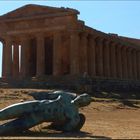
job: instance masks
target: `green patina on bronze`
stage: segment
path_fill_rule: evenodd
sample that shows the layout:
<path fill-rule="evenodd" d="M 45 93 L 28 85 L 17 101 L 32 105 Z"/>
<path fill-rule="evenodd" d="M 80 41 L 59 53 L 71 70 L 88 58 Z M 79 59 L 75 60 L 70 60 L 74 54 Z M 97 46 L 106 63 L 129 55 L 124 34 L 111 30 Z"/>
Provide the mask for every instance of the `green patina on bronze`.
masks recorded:
<path fill-rule="evenodd" d="M 43 98 L 46 100 L 38 100 L 30 101 L 14 104 L 5 108 L 0 110 L 0 120 L 2 120 L 15 119 L 11 121 L 0 125 L 0 133 L 1 135 L 5 134 L 18 133 L 24 132 L 31 128 L 32 127 L 39 124 L 43 122 L 52 122 L 52 124 L 47 128 L 52 129 L 64 131 L 76 131 L 81 129 L 84 124 L 85 120 L 85 118 L 83 114 L 79 114 L 78 108 L 86 106 L 91 103 L 92 99 L 89 95 L 85 93 L 80 95 L 78 95 L 62 91 L 56 91 L 58 92 L 50 93 L 46 93 L 46 97 Z"/>

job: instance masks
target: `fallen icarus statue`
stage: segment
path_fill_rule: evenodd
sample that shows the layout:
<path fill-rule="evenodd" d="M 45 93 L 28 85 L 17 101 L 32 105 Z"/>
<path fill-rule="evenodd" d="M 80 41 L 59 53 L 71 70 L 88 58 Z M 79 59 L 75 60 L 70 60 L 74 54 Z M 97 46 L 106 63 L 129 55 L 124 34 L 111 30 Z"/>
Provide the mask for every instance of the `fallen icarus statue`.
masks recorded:
<path fill-rule="evenodd" d="M 23 102 L 21 103 L 14 104 L 5 108 L 0 110 L 0 121 L 12 119 L 6 123 L 0 125 L 0 135 L 4 135 L 22 133 L 27 131 L 31 128 L 35 126 L 44 122 L 51 122 L 51 125 L 47 128 L 63 131 L 78 131 L 81 129 L 85 122 L 85 116 L 78 111 L 80 107 L 83 107 L 88 105 L 91 103 L 92 99 L 89 95 L 85 93 L 77 96 L 76 94 L 69 93 L 67 92 L 57 91 L 53 93 L 46 93 L 46 97 L 44 99 L 46 100 L 42 100 L 35 98 L 36 100 Z"/>

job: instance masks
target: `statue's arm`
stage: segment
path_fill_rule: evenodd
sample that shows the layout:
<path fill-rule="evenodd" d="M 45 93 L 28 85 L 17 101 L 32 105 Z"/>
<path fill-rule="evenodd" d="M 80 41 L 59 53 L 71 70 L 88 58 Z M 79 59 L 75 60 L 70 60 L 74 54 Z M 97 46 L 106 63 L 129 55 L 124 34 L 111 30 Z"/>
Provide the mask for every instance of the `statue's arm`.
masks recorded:
<path fill-rule="evenodd" d="M 76 95 L 75 93 L 71 93 L 62 91 L 58 90 L 60 91 L 46 92 L 33 92 L 28 95 L 31 95 L 34 99 L 39 100 L 45 100 L 43 99 L 52 100 L 56 100 L 54 99 L 58 98 L 58 96 L 62 95 L 60 96 L 71 97 L 69 98 L 73 99 L 77 96 Z"/>
<path fill-rule="evenodd" d="M 9 106 L 5 108 L 0 110 L 0 120 L 4 120 L 16 118 L 20 116 L 25 115 L 27 113 L 29 113 L 35 110 L 36 108 L 37 110 L 37 108 L 40 103 L 41 102 L 36 100 L 34 101 L 30 101 L 14 104 Z"/>
<path fill-rule="evenodd" d="M 68 122 L 64 125 L 63 130 L 66 131 L 73 131 L 74 129 L 78 124 L 80 120 L 79 114 L 77 110 L 74 109 L 74 111 L 71 107 L 71 109 L 68 109 L 66 115 Z"/>
<path fill-rule="evenodd" d="M 60 94 L 59 93 L 53 94 L 55 93 L 45 92 L 33 92 L 28 95 L 31 95 L 34 99 L 39 100 L 45 100 L 43 99 L 51 100 L 56 99 Z"/>

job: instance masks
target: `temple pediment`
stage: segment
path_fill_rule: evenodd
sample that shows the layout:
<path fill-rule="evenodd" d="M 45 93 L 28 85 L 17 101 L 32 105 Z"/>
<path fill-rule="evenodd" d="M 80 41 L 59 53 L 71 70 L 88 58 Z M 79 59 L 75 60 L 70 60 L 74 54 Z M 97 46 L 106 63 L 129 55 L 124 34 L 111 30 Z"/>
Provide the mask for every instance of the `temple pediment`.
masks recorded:
<path fill-rule="evenodd" d="M 21 18 L 32 17 L 36 16 L 49 15 L 51 16 L 52 15 L 60 13 L 66 14 L 70 13 L 68 14 L 76 14 L 80 13 L 76 10 L 68 8 L 62 8 L 64 7 L 59 8 L 53 7 L 43 6 L 39 5 L 29 4 L 30 5 L 26 5 L 15 10 L 1 16 L 0 15 L 0 19 L 10 19 Z"/>

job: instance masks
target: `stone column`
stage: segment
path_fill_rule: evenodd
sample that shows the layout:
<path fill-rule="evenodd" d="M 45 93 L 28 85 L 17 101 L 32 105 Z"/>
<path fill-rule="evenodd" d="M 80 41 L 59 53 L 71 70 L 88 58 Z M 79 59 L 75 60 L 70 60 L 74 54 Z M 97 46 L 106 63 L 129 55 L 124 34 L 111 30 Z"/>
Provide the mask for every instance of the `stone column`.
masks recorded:
<path fill-rule="evenodd" d="M 4 66 L 5 70 L 5 77 L 7 78 L 12 77 L 12 42 L 10 38 L 6 38 L 5 43 L 5 47 L 4 45 L 5 49 L 4 47 L 5 62 L 5 68 Z"/>
<path fill-rule="evenodd" d="M 96 58 L 95 54 L 96 56 L 95 49 L 95 44 L 96 46 L 95 38 L 92 34 L 89 38 L 89 46 L 88 46 L 89 48 L 89 52 L 88 52 L 90 55 L 90 59 L 89 57 L 90 61 L 89 59 L 90 63 L 88 64 L 90 68 L 89 73 L 92 77 L 96 76 Z"/>
<path fill-rule="evenodd" d="M 116 71 L 116 46 L 115 42 L 111 42 L 110 45 L 110 62 L 111 72 L 111 76 L 112 78 L 116 78 L 117 77 L 116 74 L 117 76 Z"/>
<path fill-rule="evenodd" d="M 6 65 L 5 60 L 6 62 L 6 47 L 5 43 L 3 43 L 3 47 L 2 58 L 2 78 L 5 78 L 6 74 L 5 76 Z"/>
<path fill-rule="evenodd" d="M 108 78 L 109 76 L 110 78 L 110 50 L 109 41 L 107 40 L 106 39 L 104 43 L 104 47 L 103 51 L 104 49 L 103 56 L 103 60 L 104 62 L 103 61 L 104 65 L 104 76 Z"/>
<path fill-rule="evenodd" d="M 121 56 L 122 46 L 119 44 L 118 43 L 116 50 L 117 66 L 117 77 L 121 79 L 122 77 L 122 54 Z"/>
<path fill-rule="evenodd" d="M 36 74 L 37 76 L 41 76 L 45 74 L 45 45 L 44 41 L 45 43 L 44 38 L 42 35 L 38 34 L 37 38 L 36 36 L 37 44 L 37 55 L 36 70 Z"/>
<path fill-rule="evenodd" d="M 86 72 L 87 74 L 88 70 L 88 65 L 87 60 L 88 62 L 87 51 L 87 47 L 88 43 L 87 40 L 88 42 L 87 35 L 89 34 L 85 33 L 83 33 L 81 34 L 80 43 L 80 73 L 82 74 Z"/>
<path fill-rule="evenodd" d="M 80 61 L 79 51 L 79 47 L 80 39 L 79 32 L 71 32 L 70 37 L 70 74 L 75 75 L 79 74 L 80 63 L 79 59 Z"/>
<path fill-rule="evenodd" d="M 55 32 L 53 38 L 53 75 L 55 76 L 63 74 L 62 73 L 62 68 L 61 57 L 62 59 L 61 53 L 62 41 L 62 37 L 61 32 Z"/>
<path fill-rule="evenodd" d="M 133 50 L 133 69 L 134 75 L 134 79 L 137 79 L 137 69 L 136 56 L 136 50 Z"/>
<path fill-rule="evenodd" d="M 20 74 L 21 78 L 24 78 L 29 76 L 29 60 L 28 62 L 29 58 L 29 53 L 30 41 L 27 37 L 23 36 L 25 37 L 22 37 L 21 42 L 21 63 Z"/>
<path fill-rule="evenodd" d="M 132 63 L 132 49 L 130 47 L 127 52 L 127 56 L 128 64 L 128 78 L 131 79 L 133 78 L 133 74 L 132 65 L 133 61 Z"/>
<path fill-rule="evenodd" d="M 138 76 L 138 80 L 140 80 L 140 51 L 137 51 L 137 68 Z"/>
<path fill-rule="evenodd" d="M 125 58 L 124 57 L 125 67 L 125 77 L 127 80 L 129 76 L 128 75 L 128 64 L 127 51 L 128 48 L 125 46 L 124 56 Z"/>
<path fill-rule="evenodd" d="M 97 38 L 96 43 L 96 51 L 97 49 L 96 53 L 97 59 L 96 58 L 97 62 L 96 60 L 97 66 L 97 75 L 99 76 L 103 76 L 103 43 L 101 38 Z"/>
<path fill-rule="evenodd" d="M 126 46 L 123 46 L 122 49 L 122 75 L 124 79 L 127 79 L 128 75 L 127 61 L 127 57 L 126 48 L 127 50 Z"/>
<path fill-rule="evenodd" d="M 19 45 L 18 44 L 14 44 L 13 49 L 13 77 L 17 78 L 19 75 Z"/>

